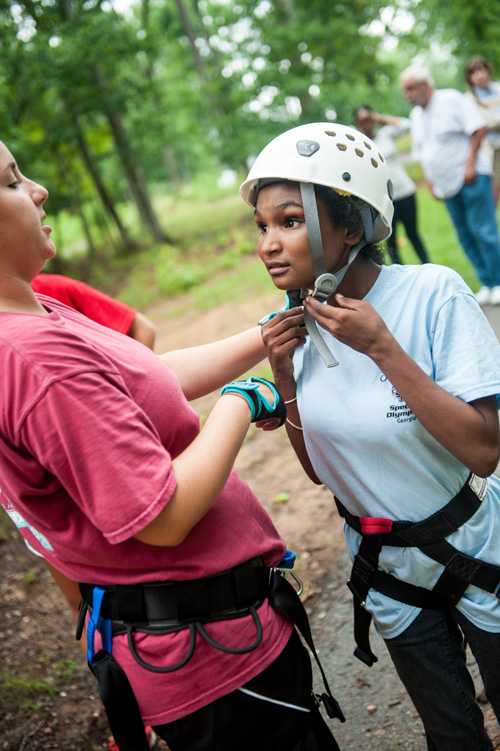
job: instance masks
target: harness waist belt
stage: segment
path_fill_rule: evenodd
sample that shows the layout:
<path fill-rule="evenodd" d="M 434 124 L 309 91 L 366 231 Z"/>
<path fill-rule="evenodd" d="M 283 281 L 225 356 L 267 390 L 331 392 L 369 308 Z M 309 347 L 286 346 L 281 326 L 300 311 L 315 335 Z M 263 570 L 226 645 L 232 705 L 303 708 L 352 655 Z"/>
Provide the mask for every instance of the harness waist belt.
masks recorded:
<path fill-rule="evenodd" d="M 500 566 L 479 560 L 456 549 L 445 539 L 470 519 L 479 508 L 486 492 L 487 481 L 471 475 L 459 493 L 441 509 L 426 519 L 419 522 L 399 521 L 375 517 L 358 517 L 350 513 L 336 497 L 335 501 L 339 512 L 349 526 L 362 535 L 362 540 L 354 562 L 348 586 L 354 597 L 354 630 L 357 647 L 354 655 L 370 666 L 377 660 L 370 647 L 369 638 L 371 615 L 364 608 L 369 589 L 373 589 L 394 599 L 421 608 L 444 608 L 456 605 L 471 584 L 500 597 Z M 382 546 L 414 547 L 444 566 L 443 572 L 432 590 L 403 581 L 392 575 L 379 570 L 378 563 Z"/>
<path fill-rule="evenodd" d="M 319 667 L 325 691 L 321 694 L 315 694 L 316 701 L 323 703 L 328 715 L 344 721 L 343 713 L 330 688 L 314 644 L 306 611 L 296 591 L 277 569 L 266 567 L 260 558 L 255 558 L 239 566 L 214 576 L 196 580 L 105 586 L 83 583 L 79 585 L 83 597 L 77 628 L 77 639 L 81 636 L 88 608 L 92 611 L 87 630 L 89 667 L 97 678 L 99 692 L 105 707 L 112 731 L 122 751 L 147 751 L 147 744 L 138 706 L 127 677 L 111 654 L 113 634 L 126 633 L 129 649 L 137 664 L 147 670 L 157 673 L 171 673 L 181 668 L 190 661 L 194 654 L 198 636 L 219 651 L 236 655 L 250 652 L 259 647 L 263 637 L 263 630 L 257 609 L 266 598 L 271 606 L 296 627 L 309 647 Z M 159 634 L 186 628 L 189 642 L 185 656 L 175 664 L 158 666 L 146 662 L 138 652 L 134 637 L 136 630 Z M 219 643 L 202 625 L 208 621 L 245 616 L 252 616 L 256 631 L 255 640 L 247 646 L 235 647 Z M 93 651 L 94 631 L 95 627 L 101 632 L 103 647 L 96 655 Z M 122 697 L 126 700 L 127 712 L 121 712 Z"/>
<path fill-rule="evenodd" d="M 336 497 L 335 500 L 339 513 L 345 520 L 348 525 L 364 536 L 373 535 L 383 535 L 383 546 L 412 547 L 418 547 L 440 541 L 457 530 L 461 526 L 477 511 L 481 504 L 486 485 L 486 481 L 481 482 L 475 475 L 471 475 L 458 494 L 442 508 L 429 517 L 419 522 L 393 520 L 377 517 L 359 517 L 349 512 Z"/>
<path fill-rule="evenodd" d="M 239 566 L 214 576 L 193 580 L 144 583 L 133 585 L 107 585 L 101 609 L 101 616 L 116 621 L 123 621 L 129 623 L 153 623 L 157 622 L 188 623 L 203 620 L 209 620 L 213 617 L 224 618 L 224 613 L 231 613 L 234 617 L 239 610 L 247 611 L 249 607 L 265 599 L 269 591 L 269 568 L 265 567 L 260 558 L 255 558 Z M 80 589 L 84 603 L 91 607 L 94 584 L 80 583 Z"/>

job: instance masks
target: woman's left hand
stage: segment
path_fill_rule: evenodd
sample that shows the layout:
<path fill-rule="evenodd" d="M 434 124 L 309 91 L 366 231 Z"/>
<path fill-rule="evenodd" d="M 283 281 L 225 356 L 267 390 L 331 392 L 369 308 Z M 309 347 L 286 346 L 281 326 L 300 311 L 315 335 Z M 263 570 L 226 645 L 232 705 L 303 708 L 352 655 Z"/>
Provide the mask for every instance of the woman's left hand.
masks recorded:
<path fill-rule="evenodd" d="M 346 297 L 340 294 L 335 294 L 336 307 L 329 304 L 322 304 L 309 296 L 304 302 L 305 308 L 320 326 L 329 332 L 341 342 L 373 359 L 394 342 L 393 337 L 382 319 L 368 302 Z"/>

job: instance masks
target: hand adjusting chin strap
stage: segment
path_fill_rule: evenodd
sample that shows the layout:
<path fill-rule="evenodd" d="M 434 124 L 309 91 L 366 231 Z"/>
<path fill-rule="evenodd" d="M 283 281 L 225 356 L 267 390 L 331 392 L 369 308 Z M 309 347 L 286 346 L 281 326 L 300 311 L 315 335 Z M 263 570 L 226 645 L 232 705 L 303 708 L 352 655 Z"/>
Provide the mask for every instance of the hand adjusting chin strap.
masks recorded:
<path fill-rule="evenodd" d="M 335 293 L 357 255 L 373 235 L 373 216 L 370 207 L 365 204 L 358 207 L 360 211 L 364 228 L 363 239 L 351 249 L 347 263 L 334 274 L 325 271 L 324 252 L 314 184 L 308 183 L 300 183 L 300 187 L 310 251 L 315 277 L 315 282 L 312 297 L 324 303 L 329 297 Z M 339 365 L 320 333 L 315 321 L 305 310 L 304 319 L 307 331 L 326 366 L 333 367 Z"/>

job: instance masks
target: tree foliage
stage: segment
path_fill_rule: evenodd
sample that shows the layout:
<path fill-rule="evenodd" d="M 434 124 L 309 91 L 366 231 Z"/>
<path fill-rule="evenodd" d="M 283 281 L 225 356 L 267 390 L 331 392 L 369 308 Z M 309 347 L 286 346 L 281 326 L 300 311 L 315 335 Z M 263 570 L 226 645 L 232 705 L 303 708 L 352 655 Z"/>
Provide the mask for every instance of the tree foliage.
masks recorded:
<path fill-rule="evenodd" d="M 118 11 L 111 0 L 0 0 L 0 102 L 1 134 L 27 171 L 49 186 L 52 212 L 68 211 L 78 217 L 89 249 L 110 239 L 129 252 L 149 238 L 164 241 L 169 223 L 155 213 L 150 196 L 150 185 L 159 184 L 171 191 L 200 171 L 215 167 L 231 167 L 241 171 L 265 141 L 285 128 L 307 121 L 334 119 L 350 122 L 354 106 L 365 102 L 387 111 L 402 112 L 406 106 L 397 88 L 398 70 L 414 56 L 437 45 L 461 64 L 467 55 L 482 53 L 500 65 L 500 27 L 497 22 L 498 0 L 474 4 L 461 0 L 399 0 L 389 7 L 380 0 L 133 0 L 127 12 Z M 399 11 L 414 15 L 416 23 L 410 33 L 399 34 L 383 20 Z M 133 239 L 122 209 L 125 200 L 135 205 L 143 232 Z"/>

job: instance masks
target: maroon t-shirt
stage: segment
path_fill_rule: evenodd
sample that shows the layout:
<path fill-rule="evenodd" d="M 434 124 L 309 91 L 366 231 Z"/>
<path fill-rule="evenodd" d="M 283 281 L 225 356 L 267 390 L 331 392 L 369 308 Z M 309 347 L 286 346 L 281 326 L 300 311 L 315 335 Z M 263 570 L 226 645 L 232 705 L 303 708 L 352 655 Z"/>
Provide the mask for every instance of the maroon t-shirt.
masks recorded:
<path fill-rule="evenodd" d="M 83 314 L 100 324 L 127 335 L 135 318 L 135 310 L 119 300 L 114 299 L 85 283 L 67 276 L 42 273 L 33 280 L 32 287 L 35 292 L 54 298 Z"/>
<path fill-rule="evenodd" d="M 39 296 L 49 315 L 0 312 L 0 501 L 32 549 L 71 579 L 102 584 L 191 579 L 215 574 L 259 555 L 269 564 L 279 561 L 285 548 L 265 510 L 234 471 L 211 509 L 178 547 L 149 546 L 133 537 L 158 515 L 174 494 L 177 485 L 171 461 L 191 443 L 199 431 L 199 419 L 186 400 L 175 376 L 157 356 L 135 341 L 99 325 L 55 300 Z M 169 675 L 145 671 L 132 659 L 124 636 L 115 637 L 112 650 L 128 674 L 146 722 L 160 724 L 178 718 L 237 688 L 264 669 L 278 655 L 288 639 L 291 627 L 264 603 L 260 610 L 265 633 L 261 647 L 246 655 L 228 655 L 214 649 L 198 638 L 194 659 L 186 667 Z M 156 636 L 141 634 L 136 639 L 139 652 L 147 660 L 160 665 L 176 663 L 187 651 L 187 634 Z M 250 618 L 209 625 L 210 634 L 223 643 L 242 646 L 253 642 L 256 633 Z"/>

